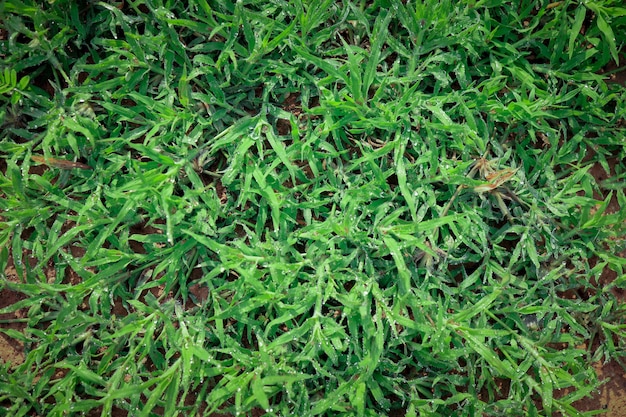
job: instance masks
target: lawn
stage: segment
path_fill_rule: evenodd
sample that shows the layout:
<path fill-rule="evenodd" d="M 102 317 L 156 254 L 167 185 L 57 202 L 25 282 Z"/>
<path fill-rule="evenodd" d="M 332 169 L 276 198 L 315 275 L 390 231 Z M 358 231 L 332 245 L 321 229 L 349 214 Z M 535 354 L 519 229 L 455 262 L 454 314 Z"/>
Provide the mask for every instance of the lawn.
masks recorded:
<path fill-rule="evenodd" d="M 0 3 L 0 299 L 0 415 L 23 416 L 574 416 L 595 414 L 579 401 L 595 397 L 604 382 L 597 364 L 626 364 L 626 167 L 626 8 L 618 1 L 465 0 L 383 1 L 137 0 L 133 1 L 5 0 Z"/>

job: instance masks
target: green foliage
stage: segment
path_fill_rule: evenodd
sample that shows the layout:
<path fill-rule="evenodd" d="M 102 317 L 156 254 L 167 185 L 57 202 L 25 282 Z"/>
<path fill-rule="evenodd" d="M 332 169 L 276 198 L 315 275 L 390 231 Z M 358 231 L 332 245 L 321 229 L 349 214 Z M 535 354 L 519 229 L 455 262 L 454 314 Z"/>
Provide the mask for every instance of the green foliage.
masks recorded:
<path fill-rule="evenodd" d="M 12 105 L 16 105 L 19 101 L 21 97 L 20 90 L 25 90 L 29 82 L 29 77 L 25 76 L 18 81 L 16 71 L 8 68 L 4 68 L 4 71 L 0 72 L 0 95 L 11 95 L 9 100 Z"/>
<path fill-rule="evenodd" d="M 6 0 L 0 7 L 3 16 L 0 157 L 0 261 L 3 289 L 20 293 L 25 299 L 0 309 L 0 314 L 25 311 L 24 332 L 0 327 L 0 331 L 25 343 L 25 362 L 0 368 L 0 407 L 15 416 L 127 412 L 131 415 L 248 415 L 259 408 L 269 415 L 497 415 L 580 415 L 571 404 L 599 387 L 590 360 L 623 358 L 626 322 L 614 290 L 625 288 L 624 231 L 626 212 L 610 208 L 625 203 L 625 87 L 607 81 L 605 70 L 623 58 L 625 12 L 613 2 L 398 1 L 229 1 L 42 2 Z M 602 287 L 602 271 L 613 271 L 619 278 Z M 602 341 L 597 352 L 580 348 L 595 339 Z M 605 181 L 590 173 L 597 166 L 606 171 Z"/>

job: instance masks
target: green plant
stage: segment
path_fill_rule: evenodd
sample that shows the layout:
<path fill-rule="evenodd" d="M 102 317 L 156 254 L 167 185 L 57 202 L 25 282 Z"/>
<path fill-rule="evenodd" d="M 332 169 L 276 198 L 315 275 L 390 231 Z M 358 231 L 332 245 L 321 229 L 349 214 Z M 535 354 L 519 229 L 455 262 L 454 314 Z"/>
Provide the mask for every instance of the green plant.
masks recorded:
<path fill-rule="evenodd" d="M 22 111 L 20 123 L 0 133 L 1 174 L 0 181 L 2 288 L 26 297 L 0 313 L 26 312 L 25 330 L 0 329 L 25 345 L 25 362 L 0 368 L 0 405 L 15 416 L 126 412 L 132 415 L 248 414 L 265 410 L 268 415 L 543 415 L 579 415 L 571 403 L 592 393 L 599 384 L 583 342 L 598 337 L 605 358 L 623 358 L 623 307 L 610 289 L 624 288 L 622 257 L 625 210 L 610 212 L 611 201 L 624 205 L 624 87 L 607 83 L 599 71 L 620 57 L 623 10 L 609 3 L 468 1 L 384 2 L 139 1 L 123 3 L 51 1 L 43 5 L 7 0 L 2 4 L 6 36 L 0 42 L 9 71 L 4 84 L 21 95 L 17 102 L 2 101 L 2 112 Z M 606 269 L 620 276 L 604 290 L 597 284 Z M 611 179 L 599 180 L 589 172 L 597 163 Z"/>

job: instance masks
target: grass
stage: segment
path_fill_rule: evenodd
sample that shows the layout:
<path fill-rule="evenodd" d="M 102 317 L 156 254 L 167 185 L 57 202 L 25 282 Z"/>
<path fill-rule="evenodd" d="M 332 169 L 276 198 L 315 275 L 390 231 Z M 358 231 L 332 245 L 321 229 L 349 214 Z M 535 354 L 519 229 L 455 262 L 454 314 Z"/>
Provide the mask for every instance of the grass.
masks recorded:
<path fill-rule="evenodd" d="M 14 416 L 117 415 L 358 415 L 581 415 L 571 403 L 595 392 L 599 384 L 591 365 L 594 360 L 624 360 L 626 319 L 615 290 L 626 288 L 624 225 L 626 210 L 610 210 L 611 203 L 625 207 L 625 87 L 609 82 L 611 67 L 622 71 L 626 12 L 617 1 L 425 1 L 418 4 L 389 1 L 188 1 L 139 0 L 123 2 L 5 0 L 0 6 L 0 124 L 1 290 L 18 293 L 23 300 L 0 309 L 2 314 L 24 311 L 23 332 L 3 324 L 0 332 L 25 344 L 25 362 L 0 367 L 0 410 Z M 589 173 L 595 165 L 607 171 L 603 181 Z M 603 271 L 618 274 L 610 284 L 602 280 Z"/>

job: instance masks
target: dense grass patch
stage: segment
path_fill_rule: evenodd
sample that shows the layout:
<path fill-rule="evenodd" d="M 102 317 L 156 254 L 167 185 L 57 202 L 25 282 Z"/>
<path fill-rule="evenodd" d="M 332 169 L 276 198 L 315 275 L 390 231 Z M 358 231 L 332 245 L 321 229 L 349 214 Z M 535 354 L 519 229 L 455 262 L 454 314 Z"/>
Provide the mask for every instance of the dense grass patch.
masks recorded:
<path fill-rule="evenodd" d="M 626 210 L 611 210 L 625 205 L 625 87 L 610 81 L 610 68 L 620 68 L 626 31 L 626 10 L 613 1 L 574 2 L 428 1 L 418 4 L 393 1 L 203 1 L 40 2 L 7 0 L 0 5 L 0 124 L 1 288 L 26 296 L 0 312 L 26 311 L 25 331 L 0 330 L 25 344 L 25 362 L 0 368 L 0 407 L 13 416 L 129 413 L 135 415 L 249 414 L 264 410 L 269 415 L 532 415 L 578 415 L 570 403 L 593 392 L 599 384 L 589 363 L 594 360 L 623 358 L 626 322 L 614 290 L 626 287 L 623 257 Z M 604 181 L 590 175 L 594 165 L 607 171 Z M 600 276 L 607 269 L 619 277 L 607 285 Z"/>

